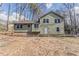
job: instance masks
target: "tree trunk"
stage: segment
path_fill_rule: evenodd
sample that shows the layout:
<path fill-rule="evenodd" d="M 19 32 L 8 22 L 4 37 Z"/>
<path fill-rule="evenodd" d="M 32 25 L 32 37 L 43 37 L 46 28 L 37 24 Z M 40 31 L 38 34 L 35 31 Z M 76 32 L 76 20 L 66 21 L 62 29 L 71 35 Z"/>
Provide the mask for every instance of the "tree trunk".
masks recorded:
<path fill-rule="evenodd" d="M 8 12 L 7 23 L 7 32 L 8 30 L 9 20 L 10 12 L 10 2 L 8 6 L 9 6 L 8 8 Z"/>

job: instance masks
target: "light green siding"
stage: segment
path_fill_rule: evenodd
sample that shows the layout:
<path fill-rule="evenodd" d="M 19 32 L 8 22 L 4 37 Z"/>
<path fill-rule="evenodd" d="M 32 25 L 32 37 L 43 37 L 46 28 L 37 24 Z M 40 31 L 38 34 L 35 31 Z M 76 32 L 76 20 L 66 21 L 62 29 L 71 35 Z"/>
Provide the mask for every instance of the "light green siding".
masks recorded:
<path fill-rule="evenodd" d="M 40 18 L 40 23 L 34 22 L 30 24 L 30 27 L 28 27 L 29 22 L 28 24 L 26 23 L 22 26 L 23 27 L 18 29 L 16 28 L 18 27 L 14 26 L 15 27 L 14 31 L 17 32 L 26 32 L 24 33 L 29 32 L 37 32 L 35 33 L 40 32 L 40 34 L 65 34 L 64 31 L 64 19 L 61 17 L 52 13 L 50 13 Z M 43 19 L 49 19 L 49 23 L 43 23 Z M 55 23 L 55 19 L 60 19 L 60 23 Z M 39 27 L 37 28 L 34 27 L 34 24 L 39 24 Z M 57 31 L 57 27 L 59 27 L 59 32 Z M 22 22 L 21 24 L 23 24 Z M 17 23 L 16 22 L 16 24 L 17 24 Z"/>
<path fill-rule="evenodd" d="M 32 32 L 40 32 L 39 27 L 38 25 L 38 28 L 35 28 L 33 23 L 32 25 Z"/>
<path fill-rule="evenodd" d="M 23 32 L 21 33 L 25 32 L 28 32 L 28 30 L 16 30 L 13 32 Z"/>
<path fill-rule="evenodd" d="M 15 32 L 31 32 L 32 30 L 32 26 L 28 27 L 28 25 L 27 24 L 23 24 L 22 27 L 23 28 L 17 28 L 16 24 L 14 27 Z M 30 23 L 30 25 L 31 25 L 31 24 Z"/>
<path fill-rule="evenodd" d="M 46 34 L 64 34 L 64 20 L 63 20 L 57 16 L 55 15 L 50 16 L 52 15 L 50 14 L 49 14 L 45 16 L 40 19 L 40 34 L 45 34 L 45 30 L 43 29 L 48 28 L 48 33 Z M 61 22 L 59 23 L 55 23 L 55 19 L 57 19 L 57 18 L 61 19 Z M 43 23 L 43 19 L 49 19 L 49 23 Z M 56 31 L 56 27 L 59 27 L 60 29 L 60 31 L 58 32 Z"/>

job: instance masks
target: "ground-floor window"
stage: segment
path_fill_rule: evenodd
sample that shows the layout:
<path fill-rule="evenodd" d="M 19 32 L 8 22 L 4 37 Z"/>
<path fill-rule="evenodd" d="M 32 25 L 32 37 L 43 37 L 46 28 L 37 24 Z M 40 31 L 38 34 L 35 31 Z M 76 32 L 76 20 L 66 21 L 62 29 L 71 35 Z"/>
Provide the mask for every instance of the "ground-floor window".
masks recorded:
<path fill-rule="evenodd" d="M 38 28 L 39 26 L 39 24 L 34 24 L 34 28 Z"/>
<path fill-rule="evenodd" d="M 59 32 L 60 30 L 60 28 L 58 27 L 56 27 L 56 31 Z"/>
<path fill-rule="evenodd" d="M 17 24 L 17 26 L 16 24 L 17 28 L 22 28 L 22 24 Z"/>
<path fill-rule="evenodd" d="M 30 26 L 30 24 L 28 24 L 28 29 Z"/>
<path fill-rule="evenodd" d="M 23 25 L 21 24 L 15 24 L 14 27 L 15 29 L 19 29 L 23 28 Z"/>
<path fill-rule="evenodd" d="M 20 28 L 23 28 L 23 26 L 24 25 L 20 24 Z"/>

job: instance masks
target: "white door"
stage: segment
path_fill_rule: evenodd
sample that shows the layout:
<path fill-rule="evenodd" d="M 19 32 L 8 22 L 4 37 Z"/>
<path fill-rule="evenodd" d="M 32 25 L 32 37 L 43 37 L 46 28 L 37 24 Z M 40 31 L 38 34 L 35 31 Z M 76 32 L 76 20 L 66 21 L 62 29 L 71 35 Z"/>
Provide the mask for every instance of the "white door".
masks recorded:
<path fill-rule="evenodd" d="M 44 28 L 44 34 L 48 34 L 48 28 Z"/>

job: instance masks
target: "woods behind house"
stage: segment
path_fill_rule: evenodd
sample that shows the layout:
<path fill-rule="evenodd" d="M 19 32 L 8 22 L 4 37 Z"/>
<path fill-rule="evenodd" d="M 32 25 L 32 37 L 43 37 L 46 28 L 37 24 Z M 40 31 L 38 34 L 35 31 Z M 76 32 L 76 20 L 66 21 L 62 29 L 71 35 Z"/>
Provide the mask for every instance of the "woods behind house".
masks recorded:
<path fill-rule="evenodd" d="M 0 20 L 1 27 L 0 25 L 0 31 L 8 31 L 9 29 L 9 24 L 10 26 L 13 22 L 20 21 L 27 21 L 25 20 L 39 21 L 39 18 L 43 15 L 51 11 L 56 12 L 54 13 L 60 14 L 58 15 L 65 17 L 63 18 L 64 22 L 64 25 L 63 23 L 64 27 L 64 31 L 65 33 L 64 34 L 68 35 L 66 34 L 73 35 L 78 35 L 79 33 L 79 19 L 78 21 L 79 17 L 79 14 L 77 9 L 76 8 L 77 3 L 54 3 L 53 6 L 48 9 L 46 9 L 45 5 L 47 4 L 42 3 L 38 4 L 34 3 L 16 3 L 12 4 L 9 3 L 5 4 L 0 4 L 0 15 L 4 14 L 3 13 L 3 8 L 2 10 L 3 6 L 3 5 L 7 5 L 7 12 L 6 10 L 7 14 L 6 12 L 7 16 L 6 17 L 7 19 L 3 21 L 2 17 Z M 12 15 L 13 10 L 15 13 L 14 14 L 14 18 Z M 58 9 L 56 8 L 59 7 Z M 62 4 L 62 8 L 61 6 Z M 14 10 L 13 9 L 14 7 Z"/>

